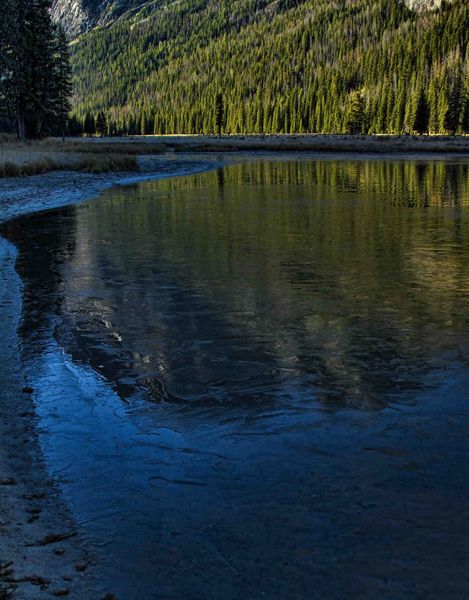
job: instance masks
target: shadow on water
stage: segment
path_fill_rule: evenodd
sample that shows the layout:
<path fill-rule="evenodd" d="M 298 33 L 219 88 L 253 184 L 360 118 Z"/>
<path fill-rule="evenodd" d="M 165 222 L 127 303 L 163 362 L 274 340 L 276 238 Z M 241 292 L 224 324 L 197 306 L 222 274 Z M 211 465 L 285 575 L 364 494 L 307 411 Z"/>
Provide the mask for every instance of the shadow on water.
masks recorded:
<path fill-rule="evenodd" d="M 466 412 L 469 348 L 469 170 L 467 161 L 270 161 L 262 160 L 199 174 L 109 190 L 96 202 L 18 219 L 1 230 L 20 249 L 17 267 L 25 285 L 21 338 L 25 368 L 37 387 L 44 450 L 51 469 L 64 478 L 63 489 L 90 541 L 107 556 L 102 581 L 114 582 L 125 598 L 198 598 L 311 598 L 312 585 L 321 598 L 414 598 L 416 581 L 451 599 L 469 586 L 453 554 L 467 556 L 466 527 L 448 515 L 469 514 L 467 477 L 462 477 L 460 459 L 467 433 Z M 439 513 L 438 529 L 428 538 L 428 518 Z M 457 498 L 440 493 L 444 489 L 460 490 Z M 444 431 L 451 431 L 453 443 L 450 449 Z"/>

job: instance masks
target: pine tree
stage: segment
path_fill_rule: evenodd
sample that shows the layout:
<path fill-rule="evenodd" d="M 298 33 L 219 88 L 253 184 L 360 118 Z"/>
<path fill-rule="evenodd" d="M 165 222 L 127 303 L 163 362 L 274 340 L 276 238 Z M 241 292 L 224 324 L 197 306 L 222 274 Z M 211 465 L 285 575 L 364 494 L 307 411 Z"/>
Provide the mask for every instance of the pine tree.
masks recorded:
<path fill-rule="evenodd" d="M 279 133 L 280 131 L 280 113 L 278 103 L 276 103 L 273 112 L 272 117 L 272 121 L 270 127 L 270 131 L 274 133 Z"/>
<path fill-rule="evenodd" d="M 444 127 L 450 134 L 455 135 L 459 127 L 461 119 L 462 98 L 461 89 L 461 82 L 460 78 L 457 78 L 452 87 L 449 94 L 447 108 L 444 117 Z"/>
<path fill-rule="evenodd" d="M 6 6 L 0 12 L 0 97 L 1 103 L 0 110 L 2 118 L 9 119 L 11 126 L 15 128 L 19 138 L 23 140 L 26 136 L 26 124 L 27 94 L 29 82 L 30 70 L 27 58 L 27 52 L 29 40 L 29 30 L 30 12 L 26 0 L 5 0 Z"/>
<path fill-rule="evenodd" d="M 96 133 L 101 137 L 105 136 L 106 130 L 106 119 L 105 115 L 103 111 L 100 111 L 96 117 L 95 126 Z"/>
<path fill-rule="evenodd" d="M 417 131 L 420 135 L 428 132 L 429 122 L 429 109 L 427 99 L 424 90 L 422 89 L 419 95 L 414 119 L 413 126 L 413 130 Z"/>
<path fill-rule="evenodd" d="M 429 131 L 432 133 L 436 133 L 439 129 L 438 109 L 439 105 L 439 101 L 437 89 L 437 85 L 434 77 L 431 77 L 430 84 L 428 90 L 429 117 Z"/>
<path fill-rule="evenodd" d="M 436 132 L 444 132 L 446 128 L 446 117 L 448 110 L 448 103 L 445 92 L 439 94 L 438 100 L 437 111 L 437 120 L 436 118 L 437 125 Z"/>
<path fill-rule="evenodd" d="M 404 118 L 403 127 L 405 133 L 410 133 L 414 131 L 414 125 L 417 112 L 418 103 L 419 99 L 419 92 L 417 88 L 415 75 L 414 73 L 409 84 L 410 92 L 405 94 L 405 114 Z"/>
<path fill-rule="evenodd" d="M 216 97 L 215 110 L 215 119 L 217 134 L 220 139 L 222 135 L 222 130 L 225 118 L 225 110 L 223 96 L 221 93 L 218 93 Z"/>
<path fill-rule="evenodd" d="M 31 0 L 27 3 L 26 10 L 27 26 L 24 36 L 27 42 L 26 52 L 27 86 L 24 99 L 25 103 L 26 128 L 28 137 L 40 137 L 45 129 L 45 123 L 47 119 L 54 116 L 54 93 L 51 74 L 53 72 L 54 32 L 50 14 L 51 0 Z"/>
<path fill-rule="evenodd" d="M 53 81 L 53 92 L 55 103 L 55 109 L 53 119 L 55 122 L 55 129 L 64 139 L 68 119 L 68 115 L 71 109 L 70 100 L 72 90 L 71 83 L 71 75 L 70 60 L 67 40 L 64 31 L 60 27 L 56 29 L 55 50 L 53 58 L 53 71 L 52 75 Z"/>
<path fill-rule="evenodd" d="M 51 0 L 1 0 L 7 4 L 5 11 L 3 4 L 0 13 L 0 96 L 2 111 L 11 124 L 15 121 L 18 138 L 38 137 L 46 133 L 54 133 L 58 131 L 64 134 L 71 90 L 67 43 L 64 35 L 56 31 L 52 23 L 50 14 Z"/>
<path fill-rule="evenodd" d="M 76 136 L 80 135 L 83 133 L 83 129 L 82 124 L 81 124 L 76 116 L 72 115 L 68 120 L 68 131 L 69 135 L 73 137 Z"/>
<path fill-rule="evenodd" d="M 0 15 L 0 125 L 4 123 L 4 129 L 8 129 L 8 123 L 12 124 L 14 116 L 16 112 L 16 89 L 18 70 L 18 50 L 17 46 L 18 34 L 18 12 L 19 10 L 17 0 L 4 0 L 6 3 L 5 9 L 2 8 Z"/>
<path fill-rule="evenodd" d="M 83 124 L 83 130 L 84 134 L 91 136 L 95 134 L 96 132 L 96 127 L 95 120 L 92 114 L 90 113 L 86 113 Z"/>
<path fill-rule="evenodd" d="M 467 91 L 465 96 L 464 103 L 464 108 L 462 114 L 462 120 L 461 127 L 462 131 L 466 134 L 469 134 L 469 94 Z"/>
<path fill-rule="evenodd" d="M 355 135 L 363 132 L 365 121 L 365 103 L 362 95 L 359 91 L 355 91 L 350 94 L 349 103 L 345 125 L 346 133 Z"/>
<path fill-rule="evenodd" d="M 51 0 L 6 0 L 8 10 L 0 10 L 0 105 L 3 117 L 16 124 L 16 130 L 19 138 L 38 137 L 46 133 L 55 133 L 59 131 L 64 136 L 67 114 L 70 109 L 69 98 L 71 91 L 69 62 L 67 44 L 64 34 L 55 30 L 51 20 L 50 12 Z"/>

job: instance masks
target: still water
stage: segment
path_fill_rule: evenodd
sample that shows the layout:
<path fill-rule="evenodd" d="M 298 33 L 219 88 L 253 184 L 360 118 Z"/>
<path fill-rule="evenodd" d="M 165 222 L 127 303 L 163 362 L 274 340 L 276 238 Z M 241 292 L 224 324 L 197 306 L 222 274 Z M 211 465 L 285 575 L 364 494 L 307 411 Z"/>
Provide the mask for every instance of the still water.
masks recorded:
<path fill-rule="evenodd" d="M 37 402 L 44 429 L 44 446 L 52 471 L 63 474 L 63 489 L 91 541 L 124 577 L 115 584 L 125 598 L 311 598 L 311 585 L 333 599 L 351 591 L 363 598 L 412 597 L 404 581 L 432 580 L 433 555 L 427 539 L 409 538 L 407 521 L 440 510 L 420 497 L 419 484 L 433 467 L 418 462 L 428 452 L 426 436 L 433 436 L 432 448 L 443 454 L 449 486 L 453 460 L 463 447 L 448 450 L 438 424 L 442 416 L 466 411 L 468 403 L 469 341 L 469 165 L 468 161 L 406 160 L 263 160 L 234 164 L 211 172 L 117 188 L 105 192 L 98 201 L 19 219 L 4 231 L 19 249 L 18 270 L 25 284 L 22 328 L 25 367 L 43 391 Z M 439 535 L 457 536 L 461 528 L 455 523 L 439 527 Z M 407 565 L 395 556 L 411 546 L 415 556 Z M 366 549 L 356 541 L 362 527 L 371 529 Z M 376 573 L 357 574 L 370 557 L 374 557 Z M 382 542 L 393 528 L 401 534 L 388 548 Z M 444 583 L 443 568 L 426 597 Z M 376 482 L 393 480 L 384 496 Z M 402 461 L 397 482 L 394 462 Z M 367 505 L 376 511 L 364 520 Z"/>

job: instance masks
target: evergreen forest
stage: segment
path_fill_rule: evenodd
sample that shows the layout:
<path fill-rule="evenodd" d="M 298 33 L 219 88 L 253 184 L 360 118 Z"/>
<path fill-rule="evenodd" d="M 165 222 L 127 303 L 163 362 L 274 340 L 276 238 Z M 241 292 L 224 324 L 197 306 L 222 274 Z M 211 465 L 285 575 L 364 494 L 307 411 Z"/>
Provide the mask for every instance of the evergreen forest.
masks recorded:
<path fill-rule="evenodd" d="M 217 133 L 219 128 L 219 97 L 223 97 L 223 133 L 300 133 L 403 134 L 410 133 L 454 134 L 469 132 L 469 5 L 466 0 L 445 3 L 437 10 L 412 11 L 400 0 L 183 0 L 176 2 L 159 1 L 133 10 L 110 26 L 97 28 L 75 40 L 71 46 L 74 88 L 72 129 L 78 132 L 118 135 L 122 134 Z"/>

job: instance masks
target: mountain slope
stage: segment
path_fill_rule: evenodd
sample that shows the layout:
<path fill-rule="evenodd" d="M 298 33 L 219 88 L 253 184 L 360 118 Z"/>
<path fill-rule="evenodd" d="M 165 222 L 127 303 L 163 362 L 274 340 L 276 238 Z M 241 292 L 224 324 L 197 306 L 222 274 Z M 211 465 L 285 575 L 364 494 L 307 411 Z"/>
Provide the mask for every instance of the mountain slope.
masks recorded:
<path fill-rule="evenodd" d="M 134 10 L 138 11 L 146 6 L 157 11 L 164 3 L 153 0 L 52 0 L 52 14 L 55 21 L 60 23 L 68 34 L 72 38 L 89 31 L 97 26 L 107 26 L 123 16 L 129 17 Z M 403 0 L 411 10 L 419 10 L 434 9 L 440 6 L 443 0 Z"/>
<path fill-rule="evenodd" d="M 101 2 L 100 22 L 108 24 L 83 35 L 72 45 L 75 86 L 74 110 L 79 119 L 104 109 L 111 131 L 131 132 L 212 132 L 214 128 L 214 97 L 221 90 L 228 108 L 226 130 L 233 132 L 297 132 L 306 131 L 341 132 L 347 129 L 351 103 L 360 95 L 360 130 L 372 132 L 398 132 L 414 130 L 417 109 L 424 101 L 428 128 L 432 131 L 461 130 L 468 119 L 465 84 L 468 80 L 469 9 L 465 0 L 460 0 L 431 12 L 413 12 L 398 0 L 311 0 L 159 0 L 143 3 L 126 1 L 119 4 Z M 454 129 L 447 115 L 451 105 L 457 114 Z"/>
<path fill-rule="evenodd" d="M 52 15 L 54 20 L 61 24 L 64 29 L 71 38 L 89 31 L 95 27 L 108 25 L 114 22 L 127 12 L 136 8 L 138 9 L 142 7 L 146 4 L 153 4 L 152 0 L 52 0 Z"/>

